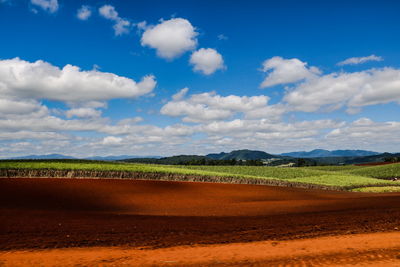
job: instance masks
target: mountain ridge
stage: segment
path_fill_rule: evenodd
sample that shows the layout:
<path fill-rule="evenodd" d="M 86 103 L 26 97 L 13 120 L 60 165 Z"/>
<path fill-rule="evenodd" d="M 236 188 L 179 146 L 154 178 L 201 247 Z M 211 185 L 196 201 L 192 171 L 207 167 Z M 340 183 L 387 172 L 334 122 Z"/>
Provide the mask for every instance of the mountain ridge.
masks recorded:
<path fill-rule="evenodd" d="M 244 149 L 242 150 L 235 150 L 228 153 L 224 152 L 207 154 L 206 157 L 219 160 L 233 160 L 231 159 L 240 160 L 258 160 L 265 159 L 278 158 L 282 158 L 282 156 L 270 154 L 263 151 L 261 151 Z"/>
<path fill-rule="evenodd" d="M 317 149 L 313 149 L 315 150 L 307 151 L 300 151 L 294 152 L 282 153 L 279 155 L 286 156 L 287 156 L 299 158 L 311 158 L 332 157 L 358 157 L 371 156 L 380 154 L 382 153 L 372 151 L 364 150 L 333 150 Z"/>

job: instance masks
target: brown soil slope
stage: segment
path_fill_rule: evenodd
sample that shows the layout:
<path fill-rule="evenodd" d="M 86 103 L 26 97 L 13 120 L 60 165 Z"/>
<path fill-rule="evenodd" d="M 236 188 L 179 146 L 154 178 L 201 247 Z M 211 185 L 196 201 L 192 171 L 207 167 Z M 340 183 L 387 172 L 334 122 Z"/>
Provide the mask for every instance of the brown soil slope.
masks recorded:
<path fill-rule="evenodd" d="M 146 181 L 106 179 L 0 179 L 0 250 L 20 249 L 103 246 L 166 247 L 182 245 L 261 241 L 266 240 L 282 240 L 352 233 L 364 233 L 396 230 L 400 223 L 400 194 L 369 194 L 311 190 L 268 186 L 179 182 Z"/>

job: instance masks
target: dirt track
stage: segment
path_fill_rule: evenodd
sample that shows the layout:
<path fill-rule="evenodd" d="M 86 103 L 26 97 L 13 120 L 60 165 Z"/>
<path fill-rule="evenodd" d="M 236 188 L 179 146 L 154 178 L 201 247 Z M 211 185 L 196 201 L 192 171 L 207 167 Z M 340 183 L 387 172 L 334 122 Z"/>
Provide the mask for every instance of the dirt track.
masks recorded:
<path fill-rule="evenodd" d="M 224 247 L 228 243 L 247 243 L 268 240 L 289 240 L 348 234 L 398 231 L 400 227 L 400 193 L 379 194 L 352 193 L 263 186 L 199 183 L 101 179 L 24 179 L 0 179 L 0 249 L 7 255 L 16 250 L 82 247 L 130 247 L 134 250 L 138 247 L 171 249 L 178 246 L 217 244 Z M 390 251 L 391 259 L 396 258 L 397 248 L 392 246 L 380 249 Z"/>

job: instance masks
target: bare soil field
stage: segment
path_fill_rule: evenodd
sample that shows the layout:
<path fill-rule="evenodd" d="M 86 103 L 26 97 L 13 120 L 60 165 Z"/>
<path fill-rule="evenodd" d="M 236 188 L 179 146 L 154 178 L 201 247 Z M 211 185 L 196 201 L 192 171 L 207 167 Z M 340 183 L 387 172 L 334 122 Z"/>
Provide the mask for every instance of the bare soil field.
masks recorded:
<path fill-rule="evenodd" d="M 257 266 L 287 264 L 316 264 L 343 265 L 361 262 L 375 266 L 400 265 L 400 193 L 373 194 L 341 192 L 270 186 L 157 181 L 105 179 L 12 178 L 0 180 L 0 266 L 40 265 L 45 266 L 82 264 L 87 265 L 195 265 L 214 265 L 219 266 L 241 264 Z"/>

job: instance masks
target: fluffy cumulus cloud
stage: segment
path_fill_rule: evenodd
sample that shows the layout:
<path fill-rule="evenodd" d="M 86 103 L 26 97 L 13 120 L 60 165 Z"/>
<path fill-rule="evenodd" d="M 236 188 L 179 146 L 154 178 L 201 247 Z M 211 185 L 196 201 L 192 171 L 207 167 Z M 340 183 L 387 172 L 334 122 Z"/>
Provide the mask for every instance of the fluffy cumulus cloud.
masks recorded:
<path fill-rule="evenodd" d="M 329 112 L 345 107 L 348 113 L 355 113 L 360 111 L 363 106 L 382 104 L 393 102 L 400 103 L 400 70 L 393 68 L 375 68 L 367 70 L 355 72 L 336 72 L 324 74 L 318 69 L 314 67 L 308 67 L 307 63 L 295 58 L 293 59 L 284 59 L 280 57 L 274 57 L 263 62 L 263 71 L 269 72 L 260 87 L 267 87 L 282 84 L 295 83 L 293 86 L 286 88 L 282 102 L 275 107 L 285 108 L 285 112 L 293 111 L 316 112 L 320 111 Z M 368 60 L 372 60 L 376 57 L 374 56 L 351 60 L 361 62 Z"/>
<path fill-rule="evenodd" d="M 147 46 L 156 49 L 158 56 L 170 60 L 180 56 L 181 55 L 186 52 L 194 49 L 197 45 L 197 34 L 196 30 L 188 20 L 181 18 L 174 18 L 169 20 L 162 20 L 159 24 L 152 26 L 148 26 L 142 35 L 141 40 L 142 46 Z"/>
<path fill-rule="evenodd" d="M 92 12 L 90 6 L 84 5 L 82 5 L 81 8 L 78 9 L 77 14 L 78 15 L 76 15 L 78 19 L 83 20 L 89 20 L 87 19 L 91 16 Z"/>
<path fill-rule="evenodd" d="M 206 75 L 209 75 L 220 69 L 224 69 L 225 68 L 223 59 L 221 55 L 214 49 L 209 48 L 205 49 L 206 48 L 202 48 L 196 51 L 191 55 L 190 62 L 193 66 L 194 71 L 199 71 Z"/>
<path fill-rule="evenodd" d="M 342 146 L 352 148 L 363 147 L 370 150 L 387 151 L 393 151 L 393 144 L 399 143 L 400 135 L 400 122 L 398 121 L 376 122 L 368 118 L 364 117 L 347 124 L 342 127 L 336 128 L 332 130 L 327 134 L 325 139 L 328 143 L 337 144 L 342 144 Z"/>
<path fill-rule="evenodd" d="M 273 153 L 314 148 L 335 149 L 339 148 L 364 149 L 393 152 L 400 148 L 395 146 L 400 138 L 400 121 L 374 121 L 368 118 L 345 121 L 333 119 L 298 119 L 296 111 L 315 112 L 322 110 L 329 112 L 343 107 L 350 112 L 359 111 L 363 106 L 396 102 L 400 103 L 400 70 L 395 68 L 381 68 L 354 72 L 322 73 L 299 60 L 279 58 L 273 65 L 271 60 L 266 66 L 267 76 L 293 69 L 299 70 L 302 74 L 284 81 L 275 77 L 279 83 L 295 83 L 283 91 L 283 98 L 271 100 L 267 95 L 223 95 L 213 92 L 190 94 L 189 89 L 184 88 L 173 95 L 160 109 L 161 116 L 173 117 L 179 122 L 161 126 L 148 123 L 145 118 L 132 116 L 117 120 L 105 116 L 109 100 L 117 98 L 131 99 L 152 92 L 156 84 L 154 77 L 147 75 L 139 83 L 129 78 L 95 70 L 85 71 L 70 65 L 60 68 L 44 61 L 29 62 L 17 58 L 0 61 L 0 154 L 4 157 L 32 154 L 61 153 L 74 156 L 112 155 L 150 155 L 201 154 L 247 148 L 267 151 Z M 49 101 L 61 101 L 67 105 L 53 109 L 46 106 Z"/>
<path fill-rule="evenodd" d="M 130 32 L 131 25 L 130 21 L 124 18 L 121 18 L 118 13 L 113 6 L 109 5 L 103 5 L 103 6 L 99 8 L 99 14 L 106 19 L 110 20 L 114 22 L 113 28 L 116 36 L 126 34 Z"/>
<path fill-rule="evenodd" d="M 251 114 L 250 117 L 259 117 L 254 113 L 265 111 L 264 117 L 269 117 L 268 111 L 266 109 L 269 97 L 263 95 L 257 96 L 239 96 L 233 95 L 225 96 L 221 96 L 213 92 L 191 95 L 188 99 L 183 99 L 189 89 L 185 88 L 181 90 L 181 91 L 174 95 L 172 100 L 164 105 L 161 109 L 161 114 L 176 117 L 183 117 L 183 121 L 188 122 L 205 122 L 222 120 L 230 118 L 238 113 Z"/>
<path fill-rule="evenodd" d="M 32 113 L 39 111 L 42 108 L 38 102 L 34 100 L 22 100 L 24 101 L 3 98 L 2 100 L 0 97 L 0 117 L 1 117 L 7 114 L 16 114 L 14 115 Z"/>
<path fill-rule="evenodd" d="M 31 0 L 31 4 L 37 6 L 50 13 L 55 13 L 58 9 L 59 7 L 58 0 Z"/>
<path fill-rule="evenodd" d="M 51 153 L 59 151 L 74 153 L 72 148 L 76 149 L 81 145 L 92 152 L 98 149 L 89 145 L 94 137 L 78 137 L 77 132 L 91 132 L 99 134 L 131 134 L 144 135 L 146 131 L 138 126 L 139 118 L 128 118 L 112 124 L 108 118 L 103 118 L 101 109 L 107 108 L 107 101 L 116 98 L 134 98 L 151 92 L 156 84 L 154 77 L 150 76 L 145 77 L 138 83 L 131 79 L 114 74 L 101 72 L 95 70 L 83 71 L 75 66 L 67 65 L 61 69 L 43 61 L 30 62 L 16 58 L 7 60 L 0 60 L 0 140 L 8 143 L 1 143 L 0 147 L 4 147 L 0 152 L 11 155 L 20 153 L 25 154 L 34 151 Z M 49 109 L 42 101 L 60 101 L 66 103 L 71 108 L 67 110 L 59 109 Z M 112 139 L 105 139 L 105 143 L 111 143 Z M 56 144 L 50 140 L 61 142 Z"/>
<path fill-rule="evenodd" d="M 361 64 L 370 61 L 383 61 L 383 58 L 379 56 L 373 55 L 369 55 L 371 56 L 361 57 L 355 57 L 349 58 L 345 60 L 338 63 L 336 64 L 340 66 L 347 65 L 352 65 Z"/>
<path fill-rule="evenodd" d="M 400 70 L 391 68 L 385 68 L 381 69 L 373 69 L 364 71 L 348 73 L 345 72 L 322 75 L 302 83 L 286 94 L 284 100 L 293 110 L 297 110 L 309 112 L 315 112 L 323 108 L 329 111 L 337 110 L 342 107 L 347 107 L 349 112 L 353 112 L 357 111 L 363 106 L 395 102 L 400 103 Z"/>
<path fill-rule="evenodd" d="M 17 58 L 6 60 L 0 60 L 0 95 L 9 99 L 17 98 L 20 99 L 45 99 L 69 102 L 104 101 L 115 98 L 134 98 L 149 93 L 154 89 L 156 82 L 153 76 L 146 76 L 139 82 L 135 82 L 134 80 L 111 73 L 100 72 L 96 70 L 84 71 L 77 66 L 67 65 L 60 69 L 60 68 L 49 63 L 39 60 L 35 62 L 29 62 Z"/>
<path fill-rule="evenodd" d="M 262 69 L 263 72 L 267 73 L 266 77 L 259 87 L 263 88 L 270 87 L 281 84 L 285 84 L 298 82 L 303 80 L 312 78 L 319 74 L 320 70 L 316 67 L 308 67 L 307 63 L 295 58 L 291 59 L 286 59 L 277 56 L 264 61 Z"/>

